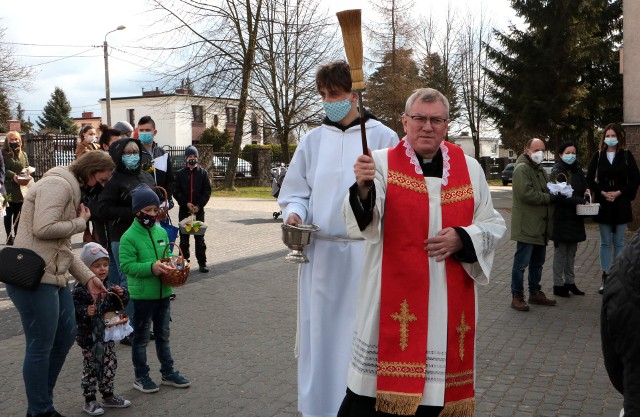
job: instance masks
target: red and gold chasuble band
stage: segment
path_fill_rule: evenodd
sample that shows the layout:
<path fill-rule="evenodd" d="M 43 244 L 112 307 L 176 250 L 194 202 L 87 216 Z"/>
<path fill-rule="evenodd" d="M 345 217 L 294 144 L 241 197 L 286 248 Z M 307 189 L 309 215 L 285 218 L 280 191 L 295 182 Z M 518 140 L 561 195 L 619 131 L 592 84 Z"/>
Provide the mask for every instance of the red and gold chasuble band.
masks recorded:
<path fill-rule="evenodd" d="M 376 410 L 397 415 L 414 415 L 420 403 L 425 385 L 428 325 L 429 281 L 429 261 L 424 242 L 429 235 L 429 196 L 424 176 L 415 172 L 403 140 L 388 152 L 388 178 L 385 204 L 377 385 Z M 474 390 L 475 296 L 473 280 L 464 271 L 461 264 L 450 257 L 445 260 L 447 287 L 447 347 L 444 409 L 440 415 L 474 416 Z M 471 225 L 473 219 L 474 205 L 473 191 L 464 154 L 458 146 L 444 142 L 443 157 L 449 161 L 448 183 L 442 186 L 441 195 L 442 228 Z"/>

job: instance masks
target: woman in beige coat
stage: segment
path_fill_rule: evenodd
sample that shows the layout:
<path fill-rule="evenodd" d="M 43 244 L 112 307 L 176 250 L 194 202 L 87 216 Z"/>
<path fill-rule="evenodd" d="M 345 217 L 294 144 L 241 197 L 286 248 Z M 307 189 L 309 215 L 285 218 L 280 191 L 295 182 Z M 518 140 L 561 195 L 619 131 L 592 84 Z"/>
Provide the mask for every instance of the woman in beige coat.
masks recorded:
<path fill-rule="evenodd" d="M 46 263 L 45 272 L 40 284 L 33 292 L 7 284 L 7 292 L 20 315 L 26 340 L 23 374 L 28 404 L 27 417 L 56 417 L 61 415 L 53 408 L 53 393 L 55 384 L 68 352 L 75 340 L 75 317 L 73 300 L 68 284 L 71 276 L 86 286 L 94 297 L 106 291 L 101 282 L 70 248 L 72 235 L 83 232 L 91 214 L 88 208 L 81 204 L 81 191 L 83 187 L 91 187 L 97 183 L 104 184 L 111 174 L 115 165 L 108 154 L 102 151 L 94 151 L 75 161 L 68 167 L 56 167 L 48 171 L 27 193 L 22 209 L 21 226 L 15 239 L 15 246 L 30 249 L 42 256 Z"/>

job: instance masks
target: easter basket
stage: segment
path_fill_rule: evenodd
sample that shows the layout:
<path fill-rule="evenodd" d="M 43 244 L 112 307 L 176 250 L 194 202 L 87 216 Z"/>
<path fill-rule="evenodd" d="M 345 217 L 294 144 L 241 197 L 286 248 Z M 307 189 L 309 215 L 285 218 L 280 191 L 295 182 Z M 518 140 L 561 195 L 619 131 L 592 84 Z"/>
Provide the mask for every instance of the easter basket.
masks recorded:
<path fill-rule="evenodd" d="M 182 220 L 179 224 L 181 234 L 196 235 L 204 235 L 207 229 L 207 225 L 203 222 L 196 220 L 192 214 L 191 216 Z"/>
<path fill-rule="evenodd" d="M 124 305 L 121 299 L 115 292 L 109 291 L 106 295 L 117 299 L 120 305 L 120 311 L 108 311 L 103 314 L 103 318 L 105 326 L 104 341 L 118 341 L 123 339 L 132 333 L 133 329 L 130 324 L 128 316 L 123 312 L 124 308 Z"/>
<path fill-rule="evenodd" d="M 164 200 L 162 202 L 159 207 L 158 213 L 156 217 L 158 221 L 163 221 L 167 218 L 169 211 L 169 207 L 168 203 L 169 201 L 167 192 L 164 187 L 157 186 L 152 187 L 155 189 L 159 189 L 164 196 Z"/>
<path fill-rule="evenodd" d="M 590 193 L 586 193 L 585 196 L 588 200 L 588 204 L 580 204 L 576 205 L 576 214 L 582 216 L 593 216 L 597 215 L 599 211 L 600 205 L 599 203 L 591 203 L 592 199 Z"/>
<path fill-rule="evenodd" d="M 167 273 L 162 273 L 159 277 L 163 284 L 175 287 L 181 286 L 185 284 L 188 278 L 190 269 L 190 264 L 184 257 L 182 251 L 179 246 L 174 243 L 176 242 L 170 242 L 170 244 L 166 246 L 162 257 L 159 262 L 174 269 Z M 172 245 L 178 248 L 180 254 L 177 256 L 171 256 L 167 257 L 167 250 Z"/>

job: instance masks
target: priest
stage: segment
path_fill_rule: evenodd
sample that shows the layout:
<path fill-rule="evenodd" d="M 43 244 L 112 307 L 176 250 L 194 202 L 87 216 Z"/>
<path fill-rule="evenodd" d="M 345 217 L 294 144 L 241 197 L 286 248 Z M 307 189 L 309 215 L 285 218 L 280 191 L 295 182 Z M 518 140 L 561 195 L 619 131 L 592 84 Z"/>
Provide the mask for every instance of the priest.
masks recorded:
<path fill-rule="evenodd" d="M 465 155 L 460 147 L 445 141 L 449 118 L 449 101 L 437 90 L 425 88 L 414 91 L 407 101 L 402 119 L 406 135 L 396 147 L 359 156 L 354 166 L 356 180 L 344 202 L 343 214 L 350 237 L 363 237 L 366 241 L 364 269 L 360 285 L 351 363 L 349 368 L 347 394 L 338 413 L 338 417 L 364 417 L 386 415 L 431 416 L 473 416 L 475 408 L 474 395 L 475 373 L 475 334 L 477 314 L 476 284 L 488 284 L 497 243 L 506 230 L 504 219 L 493 207 L 490 192 L 482 169 L 476 160 Z M 374 186 L 367 187 L 366 182 L 374 179 Z"/>

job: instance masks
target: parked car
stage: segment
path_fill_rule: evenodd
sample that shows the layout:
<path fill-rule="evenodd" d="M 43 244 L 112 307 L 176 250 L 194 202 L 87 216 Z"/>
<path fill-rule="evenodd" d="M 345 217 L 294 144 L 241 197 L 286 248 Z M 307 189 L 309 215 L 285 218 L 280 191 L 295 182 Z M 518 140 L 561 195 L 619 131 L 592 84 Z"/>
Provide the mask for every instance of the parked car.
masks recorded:
<path fill-rule="evenodd" d="M 515 167 L 515 163 L 510 163 L 506 165 L 504 169 L 501 173 L 501 179 L 504 186 L 507 186 L 512 180 L 513 172 Z"/>
<path fill-rule="evenodd" d="M 229 157 L 215 156 L 215 154 L 212 158 L 212 170 L 214 176 L 224 176 L 228 168 L 229 164 Z M 250 163 L 242 158 L 238 158 L 236 170 L 236 177 L 247 177 L 252 175 L 252 167 Z"/>

